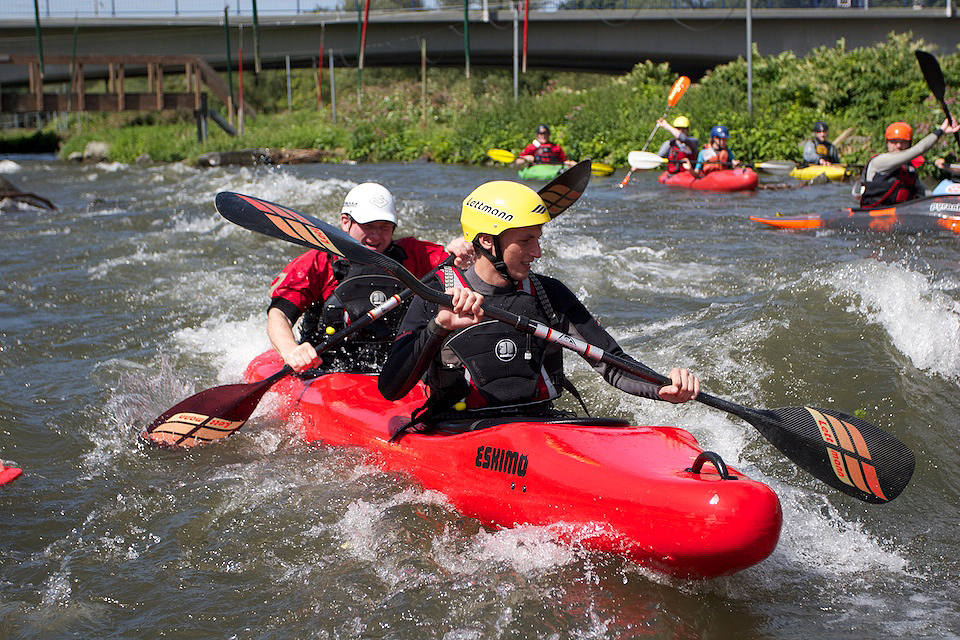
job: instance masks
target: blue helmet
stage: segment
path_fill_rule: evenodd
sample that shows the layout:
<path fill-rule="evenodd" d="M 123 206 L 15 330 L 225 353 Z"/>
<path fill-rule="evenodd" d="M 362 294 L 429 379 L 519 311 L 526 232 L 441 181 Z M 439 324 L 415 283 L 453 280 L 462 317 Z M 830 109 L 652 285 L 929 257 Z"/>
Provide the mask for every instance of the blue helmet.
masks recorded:
<path fill-rule="evenodd" d="M 711 129 L 710 136 L 725 139 L 729 139 L 729 131 L 727 127 L 722 125 L 716 125 Z"/>

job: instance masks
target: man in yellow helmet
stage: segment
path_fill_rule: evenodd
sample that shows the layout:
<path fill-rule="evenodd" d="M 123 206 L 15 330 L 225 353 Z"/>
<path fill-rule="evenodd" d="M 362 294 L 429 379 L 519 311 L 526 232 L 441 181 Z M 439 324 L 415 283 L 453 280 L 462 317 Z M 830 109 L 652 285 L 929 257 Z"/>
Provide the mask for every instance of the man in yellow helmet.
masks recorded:
<path fill-rule="evenodd" d="M 480 185 L 463 202 L 461 221 L 465 239 L 474 245 L 477 262 L 464 273 L 452 267 L 444 268 L 442 287 L 453 296 L 453 308 L 444 308 L 416 298 L 400 324 L 397 339 L 379 378 L 379 389 L 386 399 L 402 398 L 425 375 L 432 394 L 426 410 L 436 416 L 453 409 L 484 412 L 508 407 L 528 415 L 540 415 L 569 383 L 563 377 L 562 348 L 500 322 L 485 320 L 481 305 L 486 303 L 532 319 L 597 346 L 610 354 L 625 357 L 623 350 L 561 281 L 531 272 L 532 264 L 541 256 L 540 241 L 543 225 L 552 218 L 538 193 L 518 182 L 496 181 Z M 604 363 L 590 363 L 612 385 L 633 395 L 679 403 L 693 399 L 699 391 L 699 379 L 686 369 L 674 368 L 670 374 L 672 384 L 663 387 L 638 379 Z"/>
<path fill-rule="evenodd" d="M 663 143 L 658 151 L 658 155 L 668 160 L 667 171 L 672 174 L 677 173 L 682 170 L 691 171 L 699 151 L 699 139 L 689 135 L 690 120 L 682 115 L 675 118 L 672 125 L 663 118 L 657 119 L 657 125 L 671 133 L 673 138 Z"/>

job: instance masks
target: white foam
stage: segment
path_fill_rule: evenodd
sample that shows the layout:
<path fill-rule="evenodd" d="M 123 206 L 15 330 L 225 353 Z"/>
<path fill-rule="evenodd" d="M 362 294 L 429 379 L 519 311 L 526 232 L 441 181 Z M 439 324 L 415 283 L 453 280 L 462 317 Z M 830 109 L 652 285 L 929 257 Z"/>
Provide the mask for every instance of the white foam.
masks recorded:
<path fill-rule="evenodd" d="M 7 159 L 2 159 L 0 162 L 0 174 L 9 174 L 16 173 L 22 170 L 22 166 L 14 161 Z"/>
<path fill-rule="evenodd" d="M 237 381 L 250 361 L 269 347 L 269 341 L 266 335 L 266 323 L 265 314 L 258 312 L 252 316 L 242 320 L 233 321 L 220 318 L 210 318 L 197 328 L 184 328 L 177 331 L 173 336 L 174 341 L 186 352 L 197 354 L 207 354 L 211 357 L 219 371 L 218 376 L 219 383 L 229 383 Z"/>
<path fill-rule="evenodd" d="M 830 283 L 841 293 L 853 296 L 847 311 L 859 314 L 869 322 L 880 325 L 888 334 L 894 346 L 919 369 L 954 379 L 960 378 L 960 304 L 939 289 L 947 283 L 934 284 L 929 277 L 900 265 L 864 260 L 841 267 L 830 279 Z"/>

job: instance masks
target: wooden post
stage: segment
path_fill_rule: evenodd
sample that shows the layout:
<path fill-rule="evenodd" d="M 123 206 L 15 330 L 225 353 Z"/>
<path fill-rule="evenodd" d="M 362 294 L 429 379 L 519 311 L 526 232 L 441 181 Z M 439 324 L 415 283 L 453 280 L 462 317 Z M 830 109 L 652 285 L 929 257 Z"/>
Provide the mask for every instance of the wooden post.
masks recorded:
<path fill-rule="evenodd" d="M 112 94 L 115 90 L 116 86 L 115 81 L 116 81 L 115 74 L 115 67 L 113 62 L 109 62 L 108 65 L 107 92 Z"/>
<path fill-rule="evenodd" d="M 163 69 L 161 64 L 157 63 L 156 68 L 156 110 L 162 110 L 164 101 L 163 96 Z"/>
<path fill-rule="evenodd" d="M 147 70 L 148 92 L 154 91 L 154 63 L 149 63 L 147 66 Z"/>
<path fill-rule="evenodd" d="M 199 110 L 201 106 L 201 75 L 199 67 L 199 63 L 195 62 L 193 64 L 193 82 L 194 104 L 195 109 Z"/>
<path fill-rule="evenodd" d="M 35 110 L 39 112 L 43 110 L 43 94 L 42 69 L 39 62 L 31 62 L 29 66 L 29 85 L 30 91 L 34 98 L 35 106 Z"/>
<path fill-rule="evenodd" d="M 116 87 L 117 99 L 117 110 L 121 111 L 125 109 L 125 72 L 123 63 L 119 63 L 117 67 Z"/>

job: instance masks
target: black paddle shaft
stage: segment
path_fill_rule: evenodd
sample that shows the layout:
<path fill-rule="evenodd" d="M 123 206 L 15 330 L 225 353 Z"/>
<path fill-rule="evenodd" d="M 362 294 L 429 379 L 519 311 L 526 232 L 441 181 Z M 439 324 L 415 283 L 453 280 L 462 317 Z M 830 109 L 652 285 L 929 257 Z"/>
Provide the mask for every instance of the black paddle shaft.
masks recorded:
<path fill-rule="evenodd" d="M 744 419 L 799 466 L 838 490 L 866 502 L 877 503 L 887 502 L 900 494 L 911 478 L 915 464 L 913 453 L 895 437 L 862 420 L 833 410 L 799 407 L 771 410 L 750 409 L 702 392 L 697 401 Z M 451 306 L 450 296 L 425 285 L 395 260 L 365 247 L 344 232 L 324 222 L 277 205 L 239 194 L 221 193 L 216 198 L 217 208 L 223 216 L 239 225 L 271 236 L 334 253 L 350 260 L 380 268 L 396 277 L 417 295 L 438 305 Z M 484 313 L 494 319 L 512 325 L 523 331 L 577 352 L 586 358 L 604 362 L 642 379 L 662 385 L 672 384 L 666 377 L 532 320 L 485 304 Z"/>

